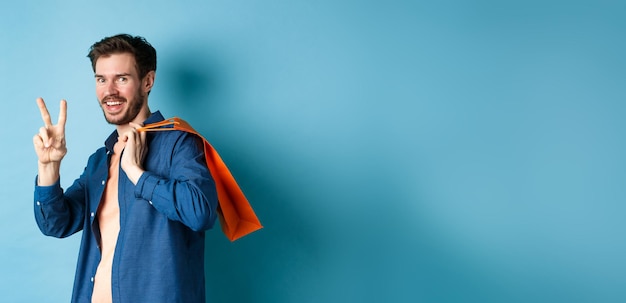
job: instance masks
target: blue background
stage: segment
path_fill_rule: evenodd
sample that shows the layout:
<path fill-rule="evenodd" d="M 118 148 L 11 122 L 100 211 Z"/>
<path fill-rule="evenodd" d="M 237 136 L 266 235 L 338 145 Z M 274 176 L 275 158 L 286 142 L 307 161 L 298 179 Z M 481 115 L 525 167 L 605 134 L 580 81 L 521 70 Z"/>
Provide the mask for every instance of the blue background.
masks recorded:
<path fill-rule="evenodd" d="M 0 4 L 0 90 L 3 101 L 0 158 L 0 248 L 0 290 L 3 302 L 69 302 L 80 237 L 59 240 L 40 235 L 32 214 L 32 189 L 37 166 L 31 139 L 42 124 L 34 99 L 43 96 L 56 120 L 60 98 L 68 99 L 67 139 L 69 152 L 62 165 L 62 185 L 66 187 L 80 174 L 89 156 L 113 129 L 105 123 L 96 101 L 91 67 L 86 56 L 89 46 L 101 38 L 123 32 L 145 36 L 157 49 L 159 60 L 156 83 L 150 98 L 151 109 L 186 119 L 210 140 L 228 164 L 266 228 L 232 244 L 216 228 L 207 234 L 207 292 L 211 302 L 626 302 L 625 142 L 626 1 L 177 1 L 71 1 L 5 1 Z"/>

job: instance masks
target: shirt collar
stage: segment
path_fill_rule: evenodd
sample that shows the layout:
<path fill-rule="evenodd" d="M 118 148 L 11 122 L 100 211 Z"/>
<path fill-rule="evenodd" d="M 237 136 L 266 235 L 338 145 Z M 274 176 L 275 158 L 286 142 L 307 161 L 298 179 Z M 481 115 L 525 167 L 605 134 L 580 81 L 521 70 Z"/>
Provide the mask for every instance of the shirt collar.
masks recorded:
<path fill-rule="evenodd" d="M 111 153 L 113 152 L 113 147 L 117 141 L 119 135 L 116 130 L 111 133 L 111 134 L 105 141 L 105 146 L 108 152 Z M 143 123 L 145 125 L 147 124 L 159 122 L 165 120 L 161 113 L 157 109 L 157 111 L 151 114 Z"/>

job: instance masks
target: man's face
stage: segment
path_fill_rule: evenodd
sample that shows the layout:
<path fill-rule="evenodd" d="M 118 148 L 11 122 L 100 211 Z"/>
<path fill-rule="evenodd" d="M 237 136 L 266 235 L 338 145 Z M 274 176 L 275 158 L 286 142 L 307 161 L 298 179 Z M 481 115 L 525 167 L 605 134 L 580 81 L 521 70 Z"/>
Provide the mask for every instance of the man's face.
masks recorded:
<path fill-rule="evenodd" d="M 145 91 L 142 79 L 140 79 L 135 64 L 135 60 L 133 55 L 128 53 L 120 53 L 98 58 L 95 67 L 96 94 L 105 117 L 108 123 L 118 125 L 123 125 L 133 121 L 137 116 L 147 101 L 147 91 Z"/>

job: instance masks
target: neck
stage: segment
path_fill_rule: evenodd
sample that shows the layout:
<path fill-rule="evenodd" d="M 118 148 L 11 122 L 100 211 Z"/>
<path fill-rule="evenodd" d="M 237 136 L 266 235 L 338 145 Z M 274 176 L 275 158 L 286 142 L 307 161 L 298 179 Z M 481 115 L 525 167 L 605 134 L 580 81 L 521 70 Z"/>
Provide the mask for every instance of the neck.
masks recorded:
<path fill-rule="evenodd" d="M 144 106 L 140 112 L 137 115 L 131 122 L 139 125 L 143 126 L 143 122 L 148 119 L 148 118 L 151 114 L 151 112 L 148 106 Z M 133 127 L 129 124 L 123 124 L 121 125 L 116 125 L 117 133 L 120 135 L 132 129 Z"/>

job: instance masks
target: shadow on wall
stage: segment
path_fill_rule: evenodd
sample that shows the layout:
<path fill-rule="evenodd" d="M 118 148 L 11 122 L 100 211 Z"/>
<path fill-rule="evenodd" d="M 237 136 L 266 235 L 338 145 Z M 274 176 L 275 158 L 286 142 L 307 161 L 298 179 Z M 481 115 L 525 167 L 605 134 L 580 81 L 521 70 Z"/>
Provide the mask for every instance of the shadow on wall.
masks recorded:
<path fill-rule="evenodd" d="M 280 148 L 297 142 L 258 145 L 264 139 L 281 137 L 267 132 L 260 134 L 253 122 L 243 124 L 232 111 L 239 111 L 237 77 L 233 77 L 233 66 L 219 52 L 201 47 L 188 47 L 170 53 L 160 71 L 159 85 L 165 92 L 167 100 L 176 100 L 172 113 L 187 120 L 214 145 L 228 165 L 253 206 L 265 228 L 231 244 L 217 227 L 207 233 L 206 260 L 206 285 L 208 302 L 418 302 L 459 302 L 469 298 L 474 302 L 512 302 L 514 279 L 505 282 L 497 268 L 487 266 L 465 253 L 467 246 L 450 237 L 444 222 L 430 211 L 427 204 L 441 201 L 426 194 L 427 176 L 418 177 L 397 154 L 390 153 L 388 146 L 372 147 L 369 139 L 372 135 L 381 138 L 390 134 L 365 127 L 364 137 L 356 137 L 338 150 L 302 162 L 302 156 Z M 351 117 L 351 121 L 369 127 L 366 120 Z M 330 173 L 324 163 L 337 164 Z M 319 144 L 332 144 L 337 136 Z M 407 155 L 411 159 L 421 159 L 420 155 Z M 496 290 L 491 286 L 495 283 L 502 285 Z"/>
<path fill-rule="evenodd" d="M 265 177 L 262 172 L 272 171 L 272 176 L 288 176 L 294 174 L 285 167 L 263 167 L 262 159 L 254 159 L 253 147 L 248 144 L 245 135 L 228 132 L 228 125 L 241 122 L 228 121 L 228 114 L 223 114 L 229 102 L 237 102 L 229 88 L 238 86 L 229 77 L 228 67 L 219 55 L 203 47 L 188 48 L 170 53 L 160 71 L 160 85 L 164 90 L 167 100 L 177 100 L 172 107 L 174 115 L 182 117 L 188 121 L 213 144 L 227 164 L 261 220 L 265 228 L 232 243 L 223 235 L 217 222 L 213 230 L 207 231 L 206 258 L 206 279 L 207 299 L 212 302 L 279 302 L 281 290 L 295 282 L 293 277 L 299 275 L 298 271 L 314 269 L 319 242 L 308 227 L 313 225 L 306 216 L 290 206 L 296 197 L 294 192 L 281 187 L 281 179 Z"/>

